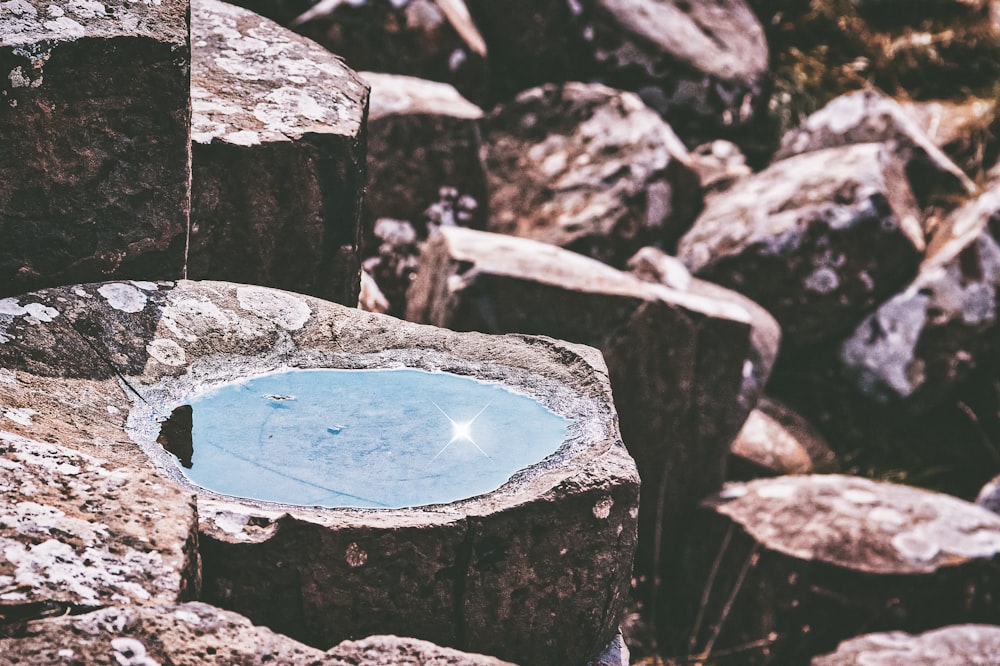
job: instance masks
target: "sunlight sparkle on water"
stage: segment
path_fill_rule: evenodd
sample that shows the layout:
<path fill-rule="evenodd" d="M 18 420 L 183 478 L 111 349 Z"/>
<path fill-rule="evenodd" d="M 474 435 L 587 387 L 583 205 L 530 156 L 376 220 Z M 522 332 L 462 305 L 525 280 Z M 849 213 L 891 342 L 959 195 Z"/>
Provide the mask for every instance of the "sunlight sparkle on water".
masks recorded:
<path fill-rule="evenodd" d="M 472 436 L 472 425 L 486 409 L 489 405 L 484 406 L 472 419 L 466 421 L 458 422 L 453 419 L 435 402 L 431 401 L 434 405 L 448 420 L 451 424 L 452 428 L 452 437 L 444 447 L 431 459 L 436 460 L 450 445 L 456 441 L 469 441 L 482 455 L 491 460 L 493 459 L 476 443 Z"/>
<path fill-rule="evenodd" d="M 405 369 L 381 370 L 341 370 L 323 369 L 278 372 L 219 387 L 189 400 L 192 410 L 193 465 L 181 470 L 193 483 L 222 494 L 290 504 L 336 507 L 401 507 L 452 502 L 496 490 L 516 472 L 540 461 L 560 448 L 571 423 L 532 398 L 497 385 L 447 373 Z"/>

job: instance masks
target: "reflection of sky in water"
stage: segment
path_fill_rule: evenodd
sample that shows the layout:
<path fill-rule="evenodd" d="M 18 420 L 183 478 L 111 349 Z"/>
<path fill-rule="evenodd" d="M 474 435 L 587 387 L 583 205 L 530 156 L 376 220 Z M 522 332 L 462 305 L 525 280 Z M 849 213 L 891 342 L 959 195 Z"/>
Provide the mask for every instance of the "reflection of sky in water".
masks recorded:
<path fill-rule="evenodd" d="M 413 370 L 298 370 L 263 376 L 241 383 L 226 385 L 193 399 L 193 467 L 183 472 L 195 483 L 219 493 L 282 503 L 336 507 L 400 507 L 457 501 L 497 489 L 515 472 L 542 460 L 561 445 L 570 422 L 529 397 L 462 376 Z M 476 417 L 469 429 L 472 441 L 462 438 L 451 422 L 462 424 Z"/>

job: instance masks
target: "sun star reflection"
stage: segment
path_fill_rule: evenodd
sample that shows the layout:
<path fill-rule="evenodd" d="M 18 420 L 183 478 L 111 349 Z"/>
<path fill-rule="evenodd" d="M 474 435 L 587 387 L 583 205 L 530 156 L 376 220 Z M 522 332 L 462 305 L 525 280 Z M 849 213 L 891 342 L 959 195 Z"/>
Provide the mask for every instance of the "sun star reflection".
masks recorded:
<path fill-rule="evenodd" d="M 432 462 L 435 460 L 456 441 L 468 441 L 484 456 L 491 461 L 493 460 L 478 444 L 473 438 L 471 430 L 473 424 L 491 403 L 487 403 L 472 419 L 462 422 L 458 422 L 453 419 L 435 402 L 431 400 L 432 404 L 448 419 L 452 426 L 452 437 L 442 449 L 432 458 Z"/>

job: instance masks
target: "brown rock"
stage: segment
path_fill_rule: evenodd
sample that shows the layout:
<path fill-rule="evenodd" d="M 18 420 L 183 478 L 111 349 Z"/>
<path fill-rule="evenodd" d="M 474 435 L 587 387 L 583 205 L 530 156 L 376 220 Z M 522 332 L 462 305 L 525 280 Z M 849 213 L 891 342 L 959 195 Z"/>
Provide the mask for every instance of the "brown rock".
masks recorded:
<path fill-rule="evenodd" d="M 1000 516 L 953 497 L 909 487 L 838 475 L 788 476 L 731 485 L 706 503 L 701 546 L 692 557 L 686 611 L 677 637 L 685 642 L 698 608 L 705 619 L 687 649 L 697 654 L 710 642 L 719 650 L 761 640 L 762 646 L 741 655 L 742 663 L 805 663 L 812 655 L 834 649 L 838 642 L 864 631 L 920 631 L 953 623 L 985 621 L 994 616 L 994 600 L 1000 588 Z M 721 616 L 725 626 L 712 631 Z"/>
<path fill-rule="evenodd" d="M 287 25 L 317 4 L 317 0 L 239 0 L 235 2 L 229 3 L 248 9 L 253 12 L 266 17 L 282 25 Z"/>
<path fill-rule="evenodd" d="M 389 304 L 373 277 L 366 271 L 362 269 L 358 307 L 365 311 L 385 314 L 389 308 Z"/>
<path fill-rule="evenodd" d="M 995 138 L 1000 132 L 1000 114 L 995 100 L 972 97 L 960 100 L 900 101 L 901 105 L 913 118 L 934 144 L 943 150 L 959 167 L 977 179 L 996 163 L 999 150 Z"/>
<path fill-rule="evenodd" d="M 332 648 L 326 653 L 329 658 L 334 658 L 337 664 L 356 666 L 382 666 L 388 664 L 402 666 L 514 666 L 510 663 L 488 656 L 463 652 L 449 648 L 443 648 L 426 641 L 394 636 L 371 636 L 362 640 L 345 641 Z"/>
<path fill-rule="evenodd" d="M 0 510 L 0 554 L 0 614 L 6 623 L 83 610 L 105 605 L 184 600 L 198 597 L 200 580 L 197 540 L 197 517 L 192 494 L 143 469 L 123 467 L 41 440 L 54 434 L 42 423 L 34 423 L 35 409 L 6 407 L 0 394 Z M 6 430 L 12 421 L 41 439 L 32 439 Z"/>
<path fill-rule="evenodd" d="M 421 227 L 423 238 L 419 236 L 416 227 L 408 221 L 389 218 L 381 218 L 375 221 L 372 231 L 375 239 L 375 254 L 366 258 L 363 262 L 363 270 L 371 276 L 385 297 L 388 314 L 401 318 L 406 309 L 406 293 L 414 278 L 421 248 L 426 239 L 426 234 L 439 226 L 429 221 Z M 443 202 L 457 203 L 457 197 L 449 197 L 448 194 L 457 194 L 457 190 L 448 190 L 442 197 Z M 449 210 L 454 211 L 455 206 L 450 206 Z"/>
<path fill-rule="evenodd" d="M 488 43 L 491 71 L 497 75 L 501 98 L 529 87 L 553 81 L 581 80 L 598 81 L 614 87 L 638 92 L 646 103 L 659 112 L 693 145 L 760 121 L 764 110 L 768 51 L 762 27 L 743 0 L 725 0 L 721 3 L 642 0 L 596 0 L 498 3 L 487 0 L 469 0 L 469 7 Z"/>
<path fill-rule="evenodd" d="M 733 427 L 739 427 L 747 413 L 753 409 L 762 393 L 777 359 L 781 340 L 781 329 L 775 319 L 763 308 L 755 302 L 738 293 L 692 277 L 680 260 L 652 247 L 646 247 L 637 252 L 628 262 L 630 271 L 642 280 L 660 284 L 701 297 L 731 303 L 746 312 L 750 318 L 750 350 L 743 368 L 743 385 L 737 400 L 740 407 L 734 414 L 738 414 L 733 423 Z"/>
<path fill-rule="evenodd" d="M 459 228 L 444 228 L 426 245 L 409 300 L 408 319 L 455 329 L 543 334 L 599 347 L 607 360 L 623 437 L 643 477 L 637 574 L 645 579 L 644 595 L 651 598 L 658 576 L 670 577 L 677 547 L 696 502 L 721 486 L 728 446 L 757 396 L 744 394 L 745 371 L 751 352 L 751 316 L 738 300 L 705 296 L 695 287 L 683 290 L 643 281 L 591 259 L 543 243 Z M 759 370 L 765 378 L 770 368 Z"/>
<path fill-rule="evenodd" d="M 811 666 L 860 666 L 877 663 L 888 664 L 905 664 L 909 666 L 964 666 L 987 665 L 995 661 L 1000 651 L 1000 627 L 989 625 L 963 624 L 945 627 L 915 635 L 902 632 L 893 632 L 869 634 L 843 641 L 833 653 L 815 657 L 811 660 Z"/>
<path fill-rule="evenodd" d="M 136 606 L 112 606 L 79 616 L 55 618 L 32 622 L 20 637 L 0 639 L 0 665 L 69 663 L 96 666 L 151 666 L 155 664 L 171 664 L 177 666 L 199 666 L 206 664 L 241 666 L 262 666 L 266 664 L 290 664 L 316 666 L 344 666 L 345 662 L 326 656 L 322 652 L 264 628 L 255 626 L 245 617 L 198 602 L 177 605 L 164 603 Z"/>
<path fill-rule="evenodd" d="M 149 465 L 150 458 L 161 474 L 198 493 L 205 600 L 243 613 L 256 622 L 325 648 L 352 636 L 404 632 L 419 638 L 530 663 L 578 663 L 597 655 L 616 633 L 629 582 L 635 541 L 638 475 L 620 440 L 604 364 L 594 349 L 522 335 L 505 338 L 456 333 L 419 326 L 298 295 L 257 286 L 187 281 L 179 283 L 115 283 L 54 289 L 2 303 L 5 311 L 20 308 L 26 312 L 3 315 L 5 343 L 0 344 L 0 395 L 5 401 L 4 420 L 35 417 L 21 410 L 43 390 L 59 386 L 44 407 L 56 414 L 37 421 L 36 438 L 50 432 L 75 446 L 92 435 L 129 445 L 116 450 L 122 465 Z M 163 418 L 193 395 L 215 386 L 286 368 L 377 368 L 401 366 L 470 375 L 520 391 L 573 422 L 560 448 L 540 463 L 523 468 L 495 490 L 471 498 L 433 506 L 370 510 L 290 506 L 227 497 L 193 486 L 158 440 Z M 82 376 L 60 347 L 77 350 L 81 367 L 100 373 L 93 380 Z M 110 405 L 104 418 L 94 423 L 76 417 L 74 397 L 90 416 Z M 194 442 L 194 466 L 198 466 L 198 442 Z"/>
<path fill-rule="evenodd" d="M 812 152 L 783 160 L 709 199 L 705 210 L 679 244 L 678 256 L 696 276 L 745 294 L 768 310 L 780 322 L 787 346 L 797 348 L 829 338 L 855 324 L 870 307 L 897 290 L 914 274 L 924 244 L 917 212 L 900 163 L 879 144 L 860 144 Z"/>
<path fill-rule="evenodd" d="M 400 74 L 452 84 L 466 97 L 479 102 L 485 94 L 486 62 L 458 33 L 439 3 L 434 0 L 367 0 L 363 2 L 317 3 L 291 23 L 296 30 L 342 57 L 354 67 L 360 70 Z"/>
<path fill-rule="evenodd" d="M 594 68 L 593 51 L 584 39 L 577 19 L 583 8 L 578 4 L 557 1 L 521 0 L 507 0 L 501 3 L 490 0 L 464 0 L 487 44 L 490 84 L 487 93 L 491 103 L 510 99 L 523 90 L 550 82 L 591 80 Z"/>
<path fill-rule="evenodd" d="M 125 434 L 123 428 L 135 394 L 134 387 L 120 383 L 119 373 L 140 372 L 148 357 L 143 339 L 154 332 L 160 307 L 170 284 L 135 281 L 50 289 L 15 298 L 0 299 L 0 376 L 0 402 L 6 409 L 34 411 L 29 423 L 0 419 L 3 428 L 31 439 L 56 439 L 60 444 L 124 466 L 146 464 L 143 456 L 136 458 L 135 444 Z"/>
<path fill-rule="evenodd" d="M 225 279 L 290 289 L 349 305 L 357 304 L 359 285 L 359 218 L 365 167 L 364 116 L 368 93 L 366 84 L 339 59 L 310 41 L 248 11 L 214 0 L 195 0 L 192 10 L 193 52 L 192 74 L 193 202 L 188 275 L 193 278 Z"/>
<path fill-rule="evenodd" d="M 906 163 L 906 174 L 912 190 L 922 206 L 930 201 L 966 196 L 975 192 L 976 187 L 969 177 L 945 155 L 904 108 L 894 100 L 874 90 L 866 90 L 847 94 L 836 98 L 804 120 L 801 126 L 782 137 L 781 145 L 773 159 L 781 160 L 801 153 L 859 143 L 891 143 L 891 148 Z"/>
<path fill-rule="evenodd" d="M 922 410 L 944 398 L 995 350 L 993 339 L 996 328 L 997 290 L 1000 285 L 1000 248 L 996 223 L 1000 210 L 1000 187 L 995 187 L 953 213 L 931 241 L 928 258 L 924 261 L 915 280 L 866 318 L 840 347 L 840 360 L 863 394 L 879 402 L 906 402 L 915 409 Z"/>
<path fill-rule="evenodd" d="M 5 3 L 0 16 L 0 59 L 5 63 L 0 81 L 0 211 L 0 297 L 50 285 L 112 277 L 156 279 L 182 276 L 190 197 L 189 181 L 190 141 L 188 75 L 189 61 L 187 3 L 180 0 L 152 4 L 110 0 L 102 4 L 61 0 L 43 5 L 18 0 Z"/>
<path fill-rule="evenodd" d="M 698 172 L 703 190 L 708 194 L 726 189 L 739 179 L 749 176 L 752 172 L 738 146 L 728 141 L 722 140 L 717 140 L 698 146 L 690 152 L 694 169 Z"/>
<path fill-rule="evenodd" d="M 461 96 L 450 85 L 405 76 L 365 72 L 361 75 L 373 87 L 368 120 L 368 183 L 363 215 L 365 255 L 375 254 L 379 240 L 373 234 L 374 222 L 382 217 L 411 221 L 422 239 L 427 237 L 427 221 L 477 227 L 484 227 L 486 212 L 486 177 L 479 154 L 480 142 L 479 120 L 483 115 L 482 110 Z M 454 190 L 454 196 L 442 198 L 441 189 Z M 447 208 L 436 212 L 428 209 L 435 205 Z"/>
<path fill-rule="evenodd" d="M 513 102 L 496 109 L 487 119 L 484 152 L 490 185 L 489 230 L 547 242 L 620 266 L 641 246 L 660 243 L 670 247 L 691 223 L 702 206 L 698 180 L 686 151 L 672 130 L 633 94 L 617 91 L 595 84 L 568 83 L 562 86 L 549 85 L 524 92 Z"/>
<path fill-rule="evenodd" d="M 766 475 L 799 474 L 830 471 L 835 465 L 835 456 L 821 434 L 801 416 L 782 404 L 765 397 L 757 403 L 757 407 L 752 411 L 731 445 L 731 451 L 736 460 L 731 459 L 728 467 L 730 480 Z"/>
<path fill-rule="evenodd" d="M 1000 474 L 985 484 L 978 493 L 976 498 L 975 503 L 995 513 L 1000 513 Z"/>
<path fill-rule="evenodd" d="M 597 67 L 602 79 L 610 85 L 636 90 L 650 106 L 662 114 L 686 140 L 698 143 L 725 134 L 737 140 L 739 131 L 759 125 L 766 115 L 768 48 L 762 26 L 744 0 L 595 0 L 579 4 L 585 8 L 584 38 L 591 36 Z"/>

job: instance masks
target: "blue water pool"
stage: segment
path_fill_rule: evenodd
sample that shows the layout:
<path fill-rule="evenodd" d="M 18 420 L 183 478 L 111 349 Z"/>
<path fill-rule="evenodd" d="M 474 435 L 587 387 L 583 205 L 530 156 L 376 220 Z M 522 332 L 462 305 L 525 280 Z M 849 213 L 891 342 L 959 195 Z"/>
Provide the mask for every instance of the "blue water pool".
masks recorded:
<path fill-rule="evenodd" d="M 413 370 L 322 370 L 289 370 L 215 388 L 189 401 L 193 450 L 183 472 L 193 483 L 218 493 L 287 504 L 338 507 L 395 508 L 452 502 L 492 491 L 507 481 L 515 472 L 536 463 L 556 451 L 565 439 L 570 422 L 532 398 L 495 385 L 448 373 Z"/>

